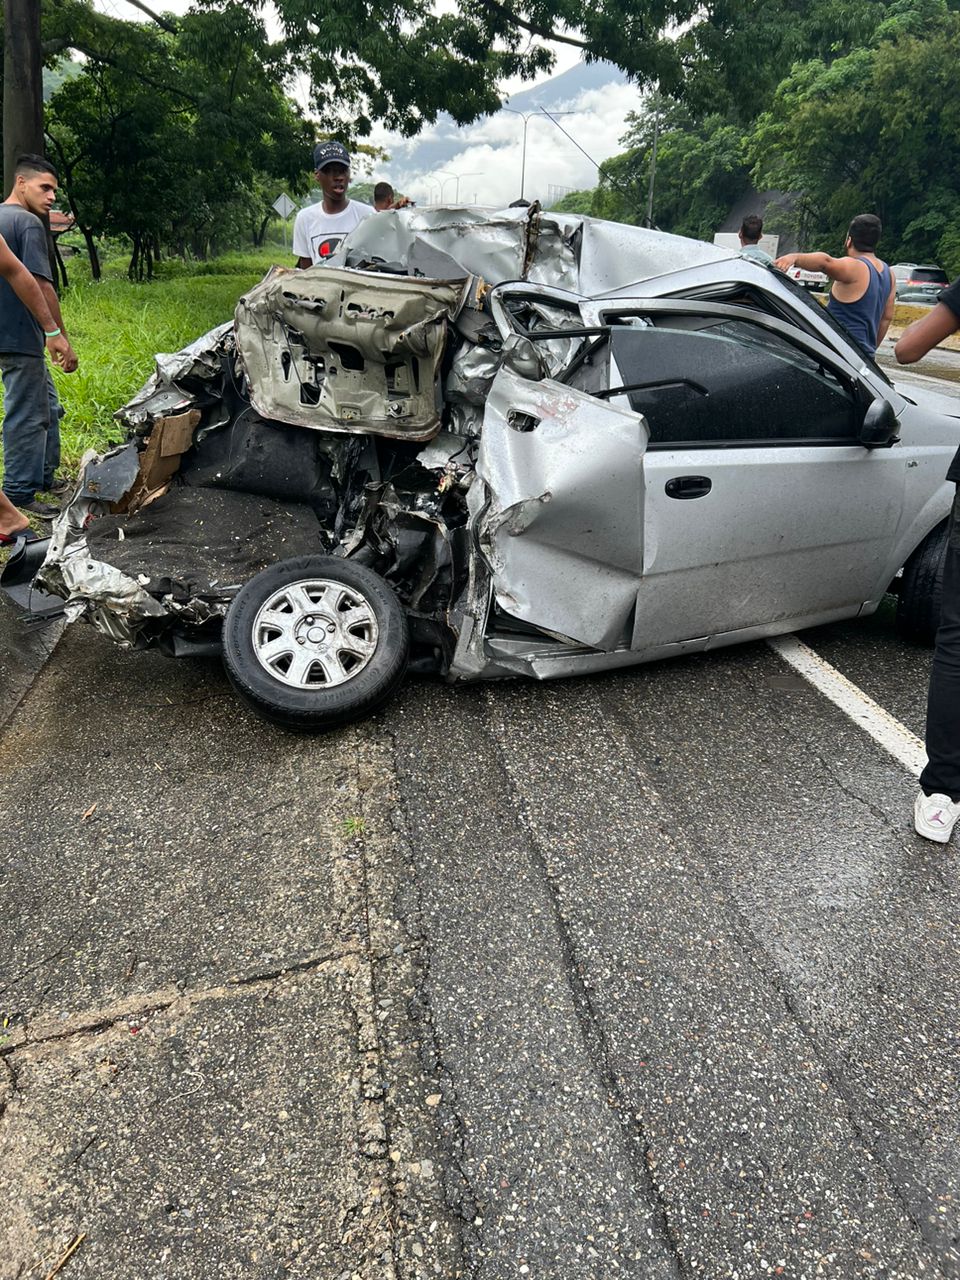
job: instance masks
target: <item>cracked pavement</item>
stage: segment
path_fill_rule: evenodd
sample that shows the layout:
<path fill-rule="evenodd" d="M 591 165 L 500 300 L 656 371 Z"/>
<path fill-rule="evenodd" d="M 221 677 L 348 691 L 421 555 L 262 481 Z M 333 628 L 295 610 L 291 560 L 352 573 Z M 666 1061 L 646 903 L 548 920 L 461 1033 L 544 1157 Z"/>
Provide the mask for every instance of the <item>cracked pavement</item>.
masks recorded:
<path fill-rule="evenodd" d="M 958 861 L 955 850 L 928 847 L 909 827 L 914 780 L 761 644 L 593 679 L 456 688 L 413 680 L 377 719 L 319 739 L 296 737 L 248 717 L 216 665 L 119 652 L 87 628 L 71 628 L 0 736 L 0 798 L 6 839 L 0 866 L 0 1280 L 48 1273 L 79 1238 L 63 1277 L 317 1277 L 321 1280 L 538 1277 L 561 1280 L 763 1277 L 911 1280 L 960 1276 Z M 865 624 L 823 628 L 804 639 L 918 732 L 930 653 L 897 643 L 885 613 Z"/>

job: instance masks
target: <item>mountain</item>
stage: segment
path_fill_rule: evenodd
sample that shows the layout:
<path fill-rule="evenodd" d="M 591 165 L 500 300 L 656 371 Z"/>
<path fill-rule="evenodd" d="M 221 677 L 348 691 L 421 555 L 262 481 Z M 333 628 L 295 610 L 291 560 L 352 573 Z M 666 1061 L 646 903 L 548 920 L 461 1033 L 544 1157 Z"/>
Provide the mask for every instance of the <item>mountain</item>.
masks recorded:
<path fill-rule="evenodd" d="M 609 84 L 625 84 L 627 79 L 624 73 L 614 65 L 603 61 L 581 63 L 535 87 L 518 92 L 510 96 L 506 104 L 513 109 L 524 112 L 543 109 L 550 110 L 561 110 L 585 92 L 600 89 Z"/>

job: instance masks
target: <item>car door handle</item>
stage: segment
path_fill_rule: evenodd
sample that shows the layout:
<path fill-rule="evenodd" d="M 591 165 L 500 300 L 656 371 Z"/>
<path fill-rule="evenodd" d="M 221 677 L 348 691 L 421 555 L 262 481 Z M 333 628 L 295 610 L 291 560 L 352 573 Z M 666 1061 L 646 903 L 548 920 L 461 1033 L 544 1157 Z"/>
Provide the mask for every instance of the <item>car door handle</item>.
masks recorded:
<path fill-rule="evenodd" d="M 665 492 L 669 497 L 677 499 L 693 499 L 702 497 L 709 493 L 712 487 L 712 482 L 708 477 L 695 475 L 674 477 L 665 483 Z"/>

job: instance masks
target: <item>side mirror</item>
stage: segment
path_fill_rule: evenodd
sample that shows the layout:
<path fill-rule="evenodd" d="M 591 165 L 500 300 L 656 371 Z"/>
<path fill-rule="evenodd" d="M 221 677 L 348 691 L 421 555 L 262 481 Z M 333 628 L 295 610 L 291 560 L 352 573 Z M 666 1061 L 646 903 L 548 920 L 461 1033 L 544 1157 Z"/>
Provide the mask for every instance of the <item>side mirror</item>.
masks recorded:
<path fill-rule="evenodd" d="M 892 405 L 885 399 L 877 398 L 867 408 L 859 433 L 859 440 L 866 449 L 888 448 L 899 439 L 898 430 L 898 420 Z"/>

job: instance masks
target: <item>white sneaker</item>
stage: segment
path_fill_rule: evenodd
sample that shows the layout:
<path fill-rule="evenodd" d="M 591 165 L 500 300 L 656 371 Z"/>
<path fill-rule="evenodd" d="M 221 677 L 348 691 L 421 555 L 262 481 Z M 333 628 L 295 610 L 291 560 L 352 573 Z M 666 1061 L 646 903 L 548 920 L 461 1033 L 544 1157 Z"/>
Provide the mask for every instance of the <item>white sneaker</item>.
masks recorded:
<path fill-rule="evenodd" d="M 951 801 L 946 795 L 937 793 L 927 797 L 921 790 L 915 802 L 915 828 L 918 834 L 927 839 L 940 843 L 945 843 L 949 840 L 955 824 L 960 816 L 960 803 Z"/>

